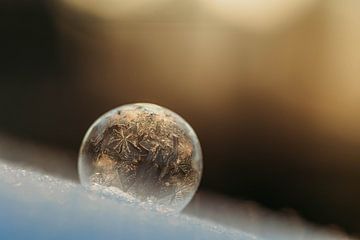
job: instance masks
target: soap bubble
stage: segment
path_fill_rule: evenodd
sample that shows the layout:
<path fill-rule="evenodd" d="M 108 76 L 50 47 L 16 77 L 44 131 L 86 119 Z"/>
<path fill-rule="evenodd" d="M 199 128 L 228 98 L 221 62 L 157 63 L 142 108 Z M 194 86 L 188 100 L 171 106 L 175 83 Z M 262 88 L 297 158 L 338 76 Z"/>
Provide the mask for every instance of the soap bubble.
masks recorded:
<path fill-rule="evenodd" d="M 202 172 L 202 154 L 199 141 L 194 131 L 186 121 L 175 113 L 165 108 L 152 104 L 145 104 L 141 103 L 121 106 L 108 112 L 95 121 L 86 134 L 83 140 L 79 155 L 79 170 L 80 180 L 83 185 L 92 188 L 100 187 L 110 189 L 113 194 L 120 198 L 134 199 L 144 206 L 166 212 L 177 212 L 182 210 L 192 198 L 198 187 Z"/>

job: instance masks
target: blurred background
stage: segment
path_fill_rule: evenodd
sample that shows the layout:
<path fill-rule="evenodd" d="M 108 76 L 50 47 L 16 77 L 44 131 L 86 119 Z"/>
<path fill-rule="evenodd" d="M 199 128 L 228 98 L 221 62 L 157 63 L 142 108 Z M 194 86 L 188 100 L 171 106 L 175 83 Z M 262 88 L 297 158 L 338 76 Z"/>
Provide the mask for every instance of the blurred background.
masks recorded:
<path fill-rule="evenodd" d="M 0 133 L 1 155 L 59 176 L 78 181 L 77 166 L 77 152 L 86 130 L 99 115 L 119 105 L 135 102 L 152 102 L 169 108 L 183 116 L 194 128 L 201 141 L 204 157 L 204 171 L 201 190 L 226 195 L 230 198 L 256 202 L 266 208 L 283 211 L 287 209 L 314 223 L 324 226 L 334 226 L 351 234 L 360 235 L 360 0 L 295 0 L 291 1 L 271 0 L 137 0 L 93 0 L 23 1 L 1 0 L 0 5 Z M 32 156 L 22 154 L 23 148 L 15 139 L 56 149 L 59 157 L 40 161 L 33 161 L 43 152 L 32 152 Z"/>

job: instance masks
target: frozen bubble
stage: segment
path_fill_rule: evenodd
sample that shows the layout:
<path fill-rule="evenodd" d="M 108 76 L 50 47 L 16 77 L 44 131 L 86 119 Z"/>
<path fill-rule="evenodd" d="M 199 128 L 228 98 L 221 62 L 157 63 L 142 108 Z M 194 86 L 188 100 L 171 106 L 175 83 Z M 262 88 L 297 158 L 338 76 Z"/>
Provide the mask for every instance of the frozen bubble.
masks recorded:
<path fill-rule="evenodd" d="M 101 116 L 89 129 L 83 140 L 79 155 L 79 171 L 81 183 L 86 186 L 97 190 L 100 186 L 115 189 L 114 193 L 120 198 L 125 197 L 135 199 L 145 206 L 165 212 L 177 212 L 182 210 L 192 198 L 198 187 L 202 172 L 202 155 L 199 141 L 194 131 L 186 121 L 175 113 L 165 108 L 152 104 L 140 104 L 125 105 L 114 109 Z"/>

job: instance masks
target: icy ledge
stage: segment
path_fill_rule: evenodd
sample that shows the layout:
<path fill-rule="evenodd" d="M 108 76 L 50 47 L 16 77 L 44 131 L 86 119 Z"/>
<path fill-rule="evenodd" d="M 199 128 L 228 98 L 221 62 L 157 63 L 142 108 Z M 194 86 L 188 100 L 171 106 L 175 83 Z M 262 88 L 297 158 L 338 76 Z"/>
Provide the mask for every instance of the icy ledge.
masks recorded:
<path fill-rule="evenodd" d="M 148 239 L 200 240 L 227 239 L 252 240 L 346 240 L 353 239 L 341 233 L 316 228 L 301 221 L 295 221 L 280 219 L 274 214 L 256 210 L 251 210 L 249 215 L 248 207 L 233 203 L 227 199 L 210 198 L 188 212 L 197 211 L 205 219 L 200 219 L 182 214 L 169 216 L 151 211 L 144 210 L 144 205 L 139 206 L 134 199 L 123 196 L 126 200 L 121 202 L 118 197 L 114 197 L 114 189 L 108 189 L 99 194 L 86 190 L 81 186 L 69 181 L 5 164 L 0 161 L 0 239 L 62 239 L 84 239 L 88 240 L 97 239 L 135 240 Z M 224 224 L 219 225 L 214 221 Z"/>

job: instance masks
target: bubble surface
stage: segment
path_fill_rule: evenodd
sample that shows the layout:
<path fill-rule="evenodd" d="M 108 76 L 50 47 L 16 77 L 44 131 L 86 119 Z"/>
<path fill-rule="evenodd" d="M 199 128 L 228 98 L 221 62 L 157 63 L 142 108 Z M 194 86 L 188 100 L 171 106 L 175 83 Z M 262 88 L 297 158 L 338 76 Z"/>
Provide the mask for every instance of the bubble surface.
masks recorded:
<path fill-rule="evenodd" d="M 152 104 L 139 103 L 121 106 L 106 113 L 94 122 L 84 137 L 79 155 L 79 172 L 81 184 L 91 188 L 101 188 L 105 187 L 121 198 L 133 199 L 151 208 L 166 212 L 177 212 L 182 210 L 192 198 L 198 187 L 202 172 L 202 154 L 199 141 L 194 131 L 186 121 L 175 113 L 165 108 Z"/>

